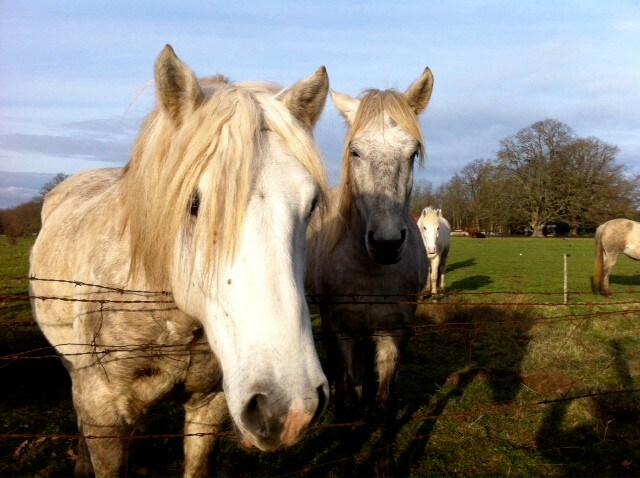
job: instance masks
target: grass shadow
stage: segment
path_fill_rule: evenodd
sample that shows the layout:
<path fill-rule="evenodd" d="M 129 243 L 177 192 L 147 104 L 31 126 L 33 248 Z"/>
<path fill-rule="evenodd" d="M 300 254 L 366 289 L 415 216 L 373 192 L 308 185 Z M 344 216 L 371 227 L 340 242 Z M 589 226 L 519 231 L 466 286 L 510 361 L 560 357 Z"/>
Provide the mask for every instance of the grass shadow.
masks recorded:
<path fill-rule="evenodd" d="M 75 435 L 77 431 L 75 415 L 71 399 L 71 388 L 69 375 L 59 359 L 35 324 L 19 322 L 5 325 L 0 335 L 0 355 L 8 359 L 0 362 L 0 379 L 2 383 L 0 390 L 0 406 L 5 411 L 2 416 L 2 434 L 48 435 L 53 434 Z M 73 474 L 73 461 L 67 457 L 70 449 L 75 450 L 74 439 L 24 438 L 3 438 L 0 443 L 0 476 L 32 476 L 36 473 L 46 476 L 69 476 Z M 10 355 L 23 352 L 30 352 L 15 360 L 9 360 Z M 52 456 L 59 457 L 52 461 Z"/>
<path fill-rule="evenodd" d="M 589 400 L 590 420 L 572 426 L 571 407 L 575 400 L 559 400 L 549 405 L 536 437 L 536 451 L 553 464 L 562 466 L 567 476 L 618 476 L 623 477 L 640 476 L 640 392 L 626 392 L 598 395 L 592 390 L 575 390 L 576 395 L 594 395 L 580 400 Z M 628 354 L 623 343 L 615 340 L 610 343 L 613 367 L 617 378 L 617 387 L 621 390 L 637 390 L 636 378 L 632 377 Z"/>
<path fill-rule="evenodd" d="M 449 293 L 476 290 L 486 286 L 492 283 L 493 281 L 490 276 L 484 275 L 473 275 L 457 281 L 452 282 L 447 286 L 447 290 Z"/>
<path fill-rule="evenodd" d="M 610 275 L 610 283 L 620 284 L 621 285 L 636 286 L 640 285 L 640 274 L 634 275 Z"/>
<path fill-rule="evenodd" d="M 451 272 L 460 269 L 462 269 L 476 265 L 477 263 L 476 259 L 471 258 L 473 259 L 468 259 L 463 261 L 459 261 L 454 263 L 451 263 L 447 264 L 446 268 L 446 272 Z"/>
<path fill-rule="evenodd" d="M 416 319 L 417 330 L 401 375 L 401 393 L 406 403 L 398 423 L 399 434 L 396 473 L 401 476 L 416 474 L 410 464 L 422 461 L 432 432 L 450 400 L 456 397 L 461 397 L 474 381 L 481 380 L 488 385 L 493 403 L 505 403 L 514 399 L 522 388 L 522 362 L 526 354 L 531 337 L 530 330 L 537 316 L 532 309 L 521 307 L 508 308 L 458 303 L 421 307 Z"/>

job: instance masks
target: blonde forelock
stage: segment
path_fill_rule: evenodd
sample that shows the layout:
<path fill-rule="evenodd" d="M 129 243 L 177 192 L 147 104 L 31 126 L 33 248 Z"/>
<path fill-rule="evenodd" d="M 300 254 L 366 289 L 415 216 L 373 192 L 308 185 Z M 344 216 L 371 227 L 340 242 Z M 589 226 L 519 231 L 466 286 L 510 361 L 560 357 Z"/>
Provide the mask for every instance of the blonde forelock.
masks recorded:
<path fill-rule="evenodd" d="M 143 276 L 150 286 L 168 288 L 176 240 L 182 231 L 189 231 L 189 236 L 181 239 L 205 246 L 201 252 L 205 261 L 210 264 L 209 273 L 232 258 L 242 229 L 255 174 L 261 167 L 256 162 L 266 137 L 265 128 L 272 130 L 282 137 L 284 143 L 308 170 L 326 195 L 327 182 L 319 155 L 310 136 L 296 124 L 290 114 L 280 108 L 273 94 L 277 89 L 271 85 L 254 83 L 234 85 L 216 77 L 211 88 L 207 82 L 202 85 L 212 93 L 199 108 L 183 120 L 177 129 L 161 111 L 155 110 L 144 123 L 125 173 L 122 202 L 131 236 L 132 256 L 131 273 L 135 276 Z M 190 215 L 190 206 L 198 185 L 206 173 L 210 179 L 210 188 L 200 198 L 198 215 L 207 219 L 194 221 Z"/>

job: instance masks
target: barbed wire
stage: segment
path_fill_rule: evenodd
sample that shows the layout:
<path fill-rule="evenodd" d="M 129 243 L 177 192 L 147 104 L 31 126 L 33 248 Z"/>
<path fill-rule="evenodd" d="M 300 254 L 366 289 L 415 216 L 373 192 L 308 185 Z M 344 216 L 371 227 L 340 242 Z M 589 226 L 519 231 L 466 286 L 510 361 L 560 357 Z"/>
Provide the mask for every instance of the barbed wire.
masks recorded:
<path fill-rule="evenodd" d="M 602 317 L 633 315 L 640 319 L 640 300 L 580 303 L 579 306 L 588 308 L 591 312 L 579 313 L 575 311 L 562 315 L 550 317 L 534 317 L 524 316 L 516 320 L 493 320 L 449 321 L 440 323 L 416 324 L 409 326 L 381 327 L 364 331 L 358 334 L 342 336 L 338 340 L 391 335 L 395 332 L 403 335 L 410 329 L 414 337 L 447 332 L 475 330 L 476 332 L 489 329 L 531 327 L 535 325 L 550 325 L 556 323 Z M 63 354 L 68 356 L 87 355 L 108 355 L 118 353 L 144 353 L 151 354 L 138 357 L 155 356 L 159 353 L 182 349 L 178 354 L 183 355 L 186 347 L 208 347 L 208 343 L 160 344 L 99 344 L 94 342 L 90 344 L 82 343 L 64 343 L 0 356 L 0 362 L 13 362 L 17 360 L 29 360 L 51 358 L 60 358 L 58 353 L 43 355 L 43 351 L 54 350 L 58 347 L 91 347 L 91 351 L 81 352 L 70 352 Z M 555 304 L 520 302 L 442 302 L 435 303 L 416 302 L 418 304 L 459 310 L 471 307 L 476 309 L 500 307 L 513 307 L 523 309 L 538 307 L 551 307 L 566 310 L 572 308 L 564 304 Z M 176 304 L 171 300 L 143 300 L 95 299 L 49 296 L 0 296 L 0 299 L 15 300 L 24 300 L 33 299 L 96 303 L 102 306 L 109 303 L 122 304 Z M 3 323 L 3 327 L 38 327 L 36 322 Z M 98 287 L 102 286 L 75 281 L 35 278 L 39 280 L 69 282 L 75 285 Z M 630 309 L 600 310 L 600 308 L 627 306 Z M 374 304 L 404 304 L 407 302 L 383 301 Z M 103 286 L 112 290 L 137 293 L 141 292 Z M 371 303 L 353 302 L 339 302 L 344 304 L 366 305 Z M 199 351 L 191 348 L 190 353 L 210 353 L 204 350 Z M 140 310 L 119 311 L 135 313 Z"/>
<path fill-rule="evenodd" d="M 114 291 L 123 294 L 127 293 L 136 294 L 162 295 L 169 296 L 173 294 L 168 291 L 157 291 L 137 290 L 133 290 L 120 287 L 107 286 L 74 280 L 63 279 L 41 278 L 32 275 L 28 277 L 29 281 L 55 282 L 72 284 L 76 286 L 84 286 Z"/>
<path fill-rule="evenodd" d="M 608 396 L 633 394 L 640 393 L 640 388 L 630 388 L 628 389 L 620 389 L 602 390 L 574 395 L 546 399 L 534 401 L 516 401 L 511 400 L 469 410 L 450 412 L 439 414 L 413 417 L 405 423 L 432 421 L 445 417 L 450 418 L 468 418 L 487 413 L 500 413 L 513 408 L 530 408 L 552 404 Z M 238 437 L 234 431 L 217 431 L 215 432 L 180 433 L 159 433 L 147 434 L 143 433 L 130 435 L 97 435 L 38 433 L 6 433 L 0 434 L 0 439 L 77 439 L 82 438 L 91 440 L 104 439 L 138 440 L 143 439 L 174 438 L 199 437 L 214 436 L 220 438 L 230 438 L 235 441 Z M 309 428 L 308 433 L 317 433 L 325 430 L 347 428 L 357 428 L 371 425 L 373 423 L 363 420 L 348 422 L 326 423 L 316 424 Z"/>
<path fill-rule="evenodd" d="M 640 308 L 629 310 L 602 311 L 580 314 L 569 314 L 562 316 L 533 318 L 525 317 L 514 320 L 475 320 L 471 322 L 449 322 L 429 324 L 417 324 L 410 326 L 382 327 L 356 334 L 342 336 L 336 340 L 346 340 L 378 336 L 383 337 L 391 335 L 395 332 L 402 336 L 410 328 L 412 336 L 417 338 L 433 334 L 472 330 L 478 332 L 489 330 L 530 328 L 537 324 L 546 326 L 564 322 L 570 322 L 603 317 L 633 315 L 635 319 L 640 319 Z M 154 357 L 160 354 L 170 355 L 199 354 L 210 353 L 209 344 L 205 342 L 188 342 L 176 344 L 160 344 L 156 343 L 134 344 L 64 343 L 18 352 L 0 357 L 0 362 L 13 362 L 17 360 L 29 360 L 51 358 L 60 358 L 58 353 L 42 355 L 42 351 L 54 351 L 58 348 L 65 347 L 91 347 L 91 351 L 79 352 L 64 352 L 65 356 L 98 355 L 109 355 L 117 353 L 135 353 L 144 352 L 148 355 L 139 355 L 135 358 Z M 15 324 L 25 327 L 37 327 L 36 322 L 28 324 Z M 480 305 L 491 306 L 496 304 L 487 303 Z M 634 303 L 640 306 L 640 302 Z"/>
<path fill-rule="evenodd" d="M 640 300 L 621 300 L 597 302 L 581 302 L 569 304 L 557 304 L 542 302 L 504 301 L 494 302 L 466 302 L 457 300 L 466 296 L 474 297 L 506 295 L 513 296 L 562 296 L 563 292 L 494 291 L 490 292 L 456 292 L 446 295 L 452 301 L 424 302 L 421 294 L 415 294 L 416 301 L 392 300 L 396 298 L 405 299 L 410 294 L 350 294 L 312 295 L 307 297 L 310 303 L 330 300 L 332 305 L 374 305 L 407 304 L 423 305 L 433 309 L 446 308 L 464 310 L 470 307 L 479 308 L 494 308 L 510 307 L 518 309 L 551 308 L 563 311 L 560 315 L 549 317 L 532 317 L 527 315 L 511 320 L 478 320 L 420 324 L 411 326 L 414 337 L 422 338 L 430 334 L 472 330 L 476 332 L 499 328 L 529 328 L 535 325 L 551 325 L 563 322 L 586 320 L 615 316 L 633 316 L 640 319 Z M 66 353 L 63 355 L 96 355 L 98 365 L 103 367 L 108 361 L 100 361 L 100 357 L 129 354 L 131 358 L 143 358 L 163 356 L 174 357 L 195 353 L 212 354 L 207 341 L 199 341 L 176 344 L 98 344 L 93 340 L 91 343 L 68 343 L 22 351 L 0 357 L 0 368 L 19 360 L 60 359 L 60 353 L 50 353 L 58 347 L 90 348 L 91 350 Z M 551 397 L 536 401 L 512 401 L 461 411 L 424 416 L 413 416 L 405 423 L 438 420 L 444 417 L 453 418 L 475 417 L 489 413 L 501 413 L 509 410 L 543 406 L 555 403 L 625 394 L 630 395 L 640 393 L 638 387 L 625 389 L 603 390 L 569 396 Z M 0 300 L 56 300 L 99 304 L 101 309 L 106 304 L 175 304 L 170 298 L 171 292 L 135 290 L 62 279 L 49 279 L 32 276 L 28 280 L 68 283 L 76 287 L 88 287 L 101 289 L 120 294 L 161 295 L 162 299 L 144 300 L 63 297 L 31 295 L 2 295 Z M 228 431 L 219 431 L 210 433 L 168 433 L 138 434 L 124 437 L 120 435 L 84 435 L 87 440 L 109 439 L 136 440 L 216 436 L 217 438 L 238 441 L 237 433 Z M 0 440 L 32 440 L 36 439 L 71 440 L 82 438 L 81 434 L 6 433 L 0 435 Z M 318 424 L 312 427 L 310 433 L 343 428 L 357 428 L 370 425 L 362 420 L 345 423 Z M 338 459 L 307 466 L 290 474 L 306 474 L 317 468 L 337 463 L 343 459 Z M 406 327 L 389 327 L 372 331 L 373 335 L 390 333 L 396 330 L 406 331 Z M 36 322 L 29 324 L 3 324 L 3 326 L 37 326 Z M 574 291 L 571 295 L 593 294 L 592 292 Z M 624 308 L 616 310 L 603 310 L 611 307 Z M 335 302 L 335 298 L 345 298 L 345 301 Z M 588 309 L 578 313 L 575 308 Z M 373 452 L 383 449 L 393 445 L 369 451 Z"/>
<path fill-rule="evenodd" d="M 354 297 L 364 297 L 360 295 L 348 294 L 333 294 L 324 296 L 321 300 L 316 299 L 317 296 L 310 296 L 309 304 L 326 305 L 426 305 L 437 307 L 454 305 L 459 306 L 479 306 L 479 302 L 444 302 L 440 300 L 436 302 L 426 302 L 422 300 L 386 300 L 392 297 L 391 295 L 380 296 L 384 300 L 374 301 L 358 300 Z M 0 300 L 56 300 L 70 302 L 78 302 L 102 304 L 175 304 L 173 300 L 158 299 L 154 300 L 137 300 L 90 298 L 84 298 L 32 295 L 0 295 Z M 503 306 L 543 306 L 562 307 L 585 306 L 615 306 L 640 304 L 639 300 L 630 300 L 626 301 L 590 302 L 580 302 L 568 304 L 558 304 L 546 302 L 532 302 L 514 301 L 492 302 L 483 303 L 482 305 Z M 340 298 L 342 297 L 352 298 L 348 300 L 336 301 L 335 300 L 327 301 L 326 298 Z M 515 293 L 504 293 L 505 294 L 517 295 Z M 457 296 L 449 296 L 453 299 Z M 401 295 L 397 293 L 396 297 Z"/>
<path fill-rule="evenodd" d="M 43 278 L 32 275 L 30 276 L 0 276 L 3 279 L 37 281 L 45 282 L 64 283 L 80 287 L 90 287 L 113 291 L 122 294 L 142 294 L 172 296 L 171 291 L 155 291 L 130 289 L 120 286 L 110 286 L 69 279 Z M 573 295 L 595 295 L 593 291 L 576 290 L 560 291 L 514 291 L 510 290 L 500 291 L 456 291 L 447 292 L 447 297 L 454 298 L 461 296 L 481 296 L 504 295 L 520 296 L 524 295 L 531 296 L 562 296 L 566 294 Z M 377 298 L 390 299 L 396 297 L 408 297 L 425 298 L 431 295 L 427 292 L 420 292 L 416 293 L 405 292 L 401 293 L 363 294 L 365 293 L 320 294 L 306 294 L 308 300 L 316 300 L 320 301 L 326 298 L 343 297 Z M 631 289 L 615 291 L 617 295 L 640 293 L 640 289 L 631 288 Z"/>
<path fill-rule="evenodd" d="M 55 300 L 69 302 L 78 302 L 102 304 L 175 304 L 173 300 L 136 300 L 102 299 L 92 299 L 68 297 L 52 296 L 26 295 L 1 295 L 0 300 L 40 300 L 44 301 L 51 300 Z"/>

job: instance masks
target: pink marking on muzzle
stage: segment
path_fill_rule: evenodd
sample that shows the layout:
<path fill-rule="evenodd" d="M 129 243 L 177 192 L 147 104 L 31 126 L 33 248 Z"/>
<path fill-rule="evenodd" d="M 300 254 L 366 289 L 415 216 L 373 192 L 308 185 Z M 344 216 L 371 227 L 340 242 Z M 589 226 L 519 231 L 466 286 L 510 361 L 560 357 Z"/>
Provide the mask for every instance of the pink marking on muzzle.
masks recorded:
<path fill-rule="evenodd" d="M 293 445 L 298 439 L 303 431 L 311 421 L 313 419 L 313 415 L 301 410 L 290 410 L 284 420 L 284 429 L 280 439 L 283 445 L 288 446 Z"/>
<path fill-rule="evenodd" d="M 250 449 L 254 448 L 255 445 L 254 444 L 250 438 L 246 436 L 244 436 L 241 443 L 248 449 Z"/>

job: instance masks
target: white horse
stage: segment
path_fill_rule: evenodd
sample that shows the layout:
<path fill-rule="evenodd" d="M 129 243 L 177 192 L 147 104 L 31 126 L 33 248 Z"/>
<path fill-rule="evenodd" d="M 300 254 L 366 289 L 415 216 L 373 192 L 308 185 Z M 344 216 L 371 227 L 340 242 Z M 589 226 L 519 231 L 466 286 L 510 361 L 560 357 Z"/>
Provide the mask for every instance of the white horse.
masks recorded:
<path fill-rule="evenodd" d="M 445 287 L 445 277 L 446 265 L 450 247 L 450 242 L 451 228 L 449 223 L 442 215 L 441 209 L 434 209 L 430 206 L 424 208 L 417 223 L 420 230 L 427 253 L 427 257 L 429 262 L 429 278 L 425 291 L 429 292 L 435 297 L 439 292 L 443 292 Z"/>
<path fill-rule="evenodd" d="M 622 253 L 635 260 L 640 260 L 640 223 L 635 221 L 623 218 L 619 218 L 605 222 L 598 227 L 595 234 L 596 249 L 594 271 L 594 284 L 596 291 L 606 296 L 611 295 L 609 280 L 609 275 L 619 256 Z"/>
<path fill-rule="evenodd" d="M 325 67 L 284 91 L 270 84 L 232 84 L 220 76 L 198 80 L 168 44 L 156 60 L 155 73 L 158 105 L 144 123 L 126 168 L 88 171 L 64 181 L 47 196 L 43 209 L 43 226 L 31 253 L 31 276 L 78 281 L 98 285 L 78 287 L 69 282 L 32 280 L 34 316 L 48 340 L 59 351 L 72 379 L 72 394 L 81 437 L 76 473 L 121 477 L 126 472 L 127 438 L 152 405 L 173 393 L 185 400 L 184 476 L 204 476 L 216 437 L 230 414 L 244 444 L 268 451 L 295 443 L 311 422 L 322 414 L 328 399 L 329 387 L 316 353 L 304 291 L 305 238 L 308 221 L 314 207 L 326 194 L 327 182 L 322 163 L 310 131 L 321 113 L 329 87 Z M 60 299 L 38 300 L 46 296 Z"/>

